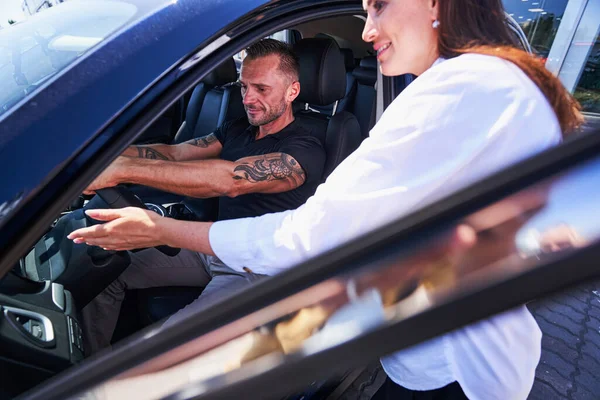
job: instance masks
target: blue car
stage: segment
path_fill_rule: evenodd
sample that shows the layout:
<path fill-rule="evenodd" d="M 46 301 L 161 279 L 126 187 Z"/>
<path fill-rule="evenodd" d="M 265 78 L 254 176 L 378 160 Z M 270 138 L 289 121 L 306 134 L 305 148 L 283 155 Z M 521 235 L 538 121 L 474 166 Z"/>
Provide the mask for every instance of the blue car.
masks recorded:
<path fill-rule="evenodd" d="M 567 339 L 540 324 L 546 336 L 567 343 L 564 351 L 544 341 L 544 351 L 559 353 L 543 358 L 531 398 L 581 398 L 600 389 L 596 382 L 580 383 L 582 371 L 600 381 L 600 369 L 582 364 L 590 317 L 598 307 L 592 302 L 600 252 L 597 212 L 600 165 L 600 116 L 593 107 L 587 110 L 585 128 L 571 140 L 380 228 L 365 240 L 352 242 L 228 298 L 190 319 L 163 328 L 160 322 L 196 298 L 203 289 L 174 287 L 128 291 L 111 348 L 88 358 L 83 342 L 81 309 L 129 266 L 131 253 L 108 251 L 67 240 L 70 231 L 97 223 L 83 213 L 88 208 L 144 207 L 171 218 L 202 221 L 215 219 L 216 202 L 189 198 L 133 184 L 100 190 L 93 196 L 81 193 L 129 144 L 178 143 L 209 134 L 228 120 L 245 115 L 236 83 L 245 47 L 267 36 L 290 43 L 298 50 L 306 94 L 294 105 L 300 113 L 324 128 L 320 137 L 327 153 L 326 174 L 361 144 L 386 106 L 416 78 L 411 76 L 381 77 L 373 48 L 360 39 L 366 16 L 361 1 L 167 0 L 71 0 L 57 5 L 0 30 L 0 285 L 0 398 L 57 399 L 75 398 L 196 399 L 364 399 L 373 394 L 384 375 L 375 361 L 380 357 L 529 301 L 535 316 L 552 320 L 551 325 L 574 333 L 573 356 Z M 443 277 L 453 284 L 440 286 L 430 302 L 416 306 L 413 297 L 421 283 L 405 288 L 381 317 L 368 316 L 349 302 L 347 314 L 353 326 L 311 322 L 311 312 L 330 295 L 316 294 L 343 281 L 398 279 L 419 256 L 436 251 L 452 227 L 490 211 L 514 224 L 514 244 L 499 262 L 468 271 L 446 271 Z M 573 91 L 597 99 L 598 82 L 589 74 L 580 80 L 589 56 L 597 58 L 597 37 L 587 44 L 588 53 L 576 56 L 583 46 L 575 33 L 594 24 L 594 7 L 569 0 L 561 12 L 568 13 L 571 2 L 580 5 L 579 24 L 563 25 L 557 17 L 555 30 L 535 30 L 515 14 L 506 18 L 516 38 L 528 52 L 544 35 L 549 64 Z M 543 296 L 586 282 L 586 299 L 572 316 L 539 304 Z M 269 334 L 298 325 L 311 330 L 292 351 L 270 346 Z M 323 104 L 319 99 L 332 77 L 345 87 L 344 96 Z M 508 236 L 489 236 L 489 246 L 500 246 Z M 521 4 L 506 0 L 507 13 Z M 347 126 L 333 123 L 343 117 L 353 122 Z M 159 247 L 166 254 L 176 254 L 178 249 Z M 572 368 L 565 379 L 560 368 Z M 323 52 L 320 43 L 335 51 Z"/>

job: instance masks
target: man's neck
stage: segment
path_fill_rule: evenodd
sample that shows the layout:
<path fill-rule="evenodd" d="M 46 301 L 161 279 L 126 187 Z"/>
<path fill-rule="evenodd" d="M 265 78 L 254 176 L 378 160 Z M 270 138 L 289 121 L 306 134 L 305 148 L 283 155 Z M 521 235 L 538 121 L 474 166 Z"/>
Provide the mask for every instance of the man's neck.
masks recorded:
<path fill-rule="evenodd" d="M 260 139 L 268 135 L 277 133 L 294 121 L 294 116 L 291 107 L 287 107 L 289 108 L 280 117 L 273 121 L 267 124 L 260 126 L 256 139 Z"/>

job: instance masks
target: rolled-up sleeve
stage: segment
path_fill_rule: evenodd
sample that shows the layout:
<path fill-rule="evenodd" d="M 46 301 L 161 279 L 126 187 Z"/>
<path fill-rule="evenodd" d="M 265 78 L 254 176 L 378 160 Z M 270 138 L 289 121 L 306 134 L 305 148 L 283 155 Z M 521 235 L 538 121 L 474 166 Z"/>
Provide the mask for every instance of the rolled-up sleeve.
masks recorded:
<path fill-rule="evenodd" d="M 387 109 L 371 133 L 356 151 L 343 161 L 307 202 L 298 209 L 254 218 L 216 222 L 211 228 L 209 238 L 212 249 L 225 264 L 239 271 L 246 267 L 257 273 L 272 275 L 399 218 L 409 212 L 559 142 L 561 135 L 555 115 L 539 89 L 515 66 L 494 57 L 471 55 L 446 61 L 426 72 L 407 88 Z"/>

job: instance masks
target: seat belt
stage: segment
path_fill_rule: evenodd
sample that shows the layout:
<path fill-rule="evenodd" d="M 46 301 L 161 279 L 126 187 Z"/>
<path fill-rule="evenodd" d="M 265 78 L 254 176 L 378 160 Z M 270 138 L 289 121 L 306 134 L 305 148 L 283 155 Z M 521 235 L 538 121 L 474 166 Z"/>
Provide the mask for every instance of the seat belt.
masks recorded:
<path fill-rule="evenodd" d="M 373 128 L 383 112 L 383 94 L 381 90 L 378 90 L 378 86 L 380 86 L 380 82 L 382 82 L 382 76 L 381 72 L 379 68 L 379 63 L 377 63 L 377 80 L 374 85 L 375 95 L 372 104 L 372 108 L 370 117 L 369 128 L 369 132 Z"/>

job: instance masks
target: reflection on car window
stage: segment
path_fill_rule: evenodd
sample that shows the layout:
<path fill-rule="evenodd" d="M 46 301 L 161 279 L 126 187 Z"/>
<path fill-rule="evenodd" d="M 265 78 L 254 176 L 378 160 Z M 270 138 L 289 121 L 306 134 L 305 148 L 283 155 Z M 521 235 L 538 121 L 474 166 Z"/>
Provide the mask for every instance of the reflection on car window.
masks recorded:
<path fill-rule="evenodd" d="M 519 0 L 503 0 L 506 11 L 519 23 L 531 46 L 533 52 L 543 60 L 548 58 L 562 20 L 570 0 L 539 0 L 535 1 Z M 574 41 L 573 44 L 577 49 L 590 48 L 586 63 L 581 72 L 577 86 L 574 91 L 575 98 L 581 103 L 583 111 L 594 113 L 600 113 L 600 72 L 598 68 L 600 61 L 600 39 L 596 36 L 595 41 Z M 579 68 L 569 64 L 568 69 Z"/>
<path fill-rule="evenodd" d="M 594 113 L 600 113 L 600 36 L 598 36 L 595 43 L 592 47 L 588 58 L 583 70 L 577 86 L 574 93 L 575 98 L 580 102 L 584 111 Z"/>
<path fill-rule="evenodd" d="M 133 392 L 140 399 L 166 396 L 186 387 L 195 395 L 210 396 L 211 392 L 237 381 L 247 379 L 302 357 L 308 357 L 362 336 L 378 328 L 396 324 L 470 294 L 544 266 L 544 262 L 558 259 L 576 250 L 597 242 L 600 237 L 600 229 L 592 215 L 597 206 L 597 197 L 588 195 L 597 190 L 597 183 L 600 178 L 600 159 L 596 159 L 509 196 L 440 228 L 435 232 L 409 242 L 398 242 L 397 252 L 385 255 L 359 269 L 320 282 L 198 338 L 178 349 L 165 353 L 125 376 L 110 380 L 93 389 L 94 399 L 122 398 Z M 160 327 L 139 334 L 147 338 L 161 332 Z M 202 316 L 200 312 L 187 317 L 201 321 Z M 580 198 L 577 207 L 573 207 L 572 198 Z"/>
<path fill-rule="evenodd" d="M 534 53 L 543 59 L 547 58 L 561 21 L 567 6 L 568 0 L 539 0 L 535 1 L 517 0 L 504 0 L 504 5 L 506 10 L 519 24 L 525 33 Z"/>
<path fill-rule="evenodd" d="M 67 2 L 43 11 L 22 22 L 10 26 L 0 31 L 0 115 L 9 110 L 22 99 L 37 89 L 53 75 L 62 70 L 129 20 L 136 13 L 136 7 L 127 3 L 111 1 L 90 1 L 83 2 Z"/>

